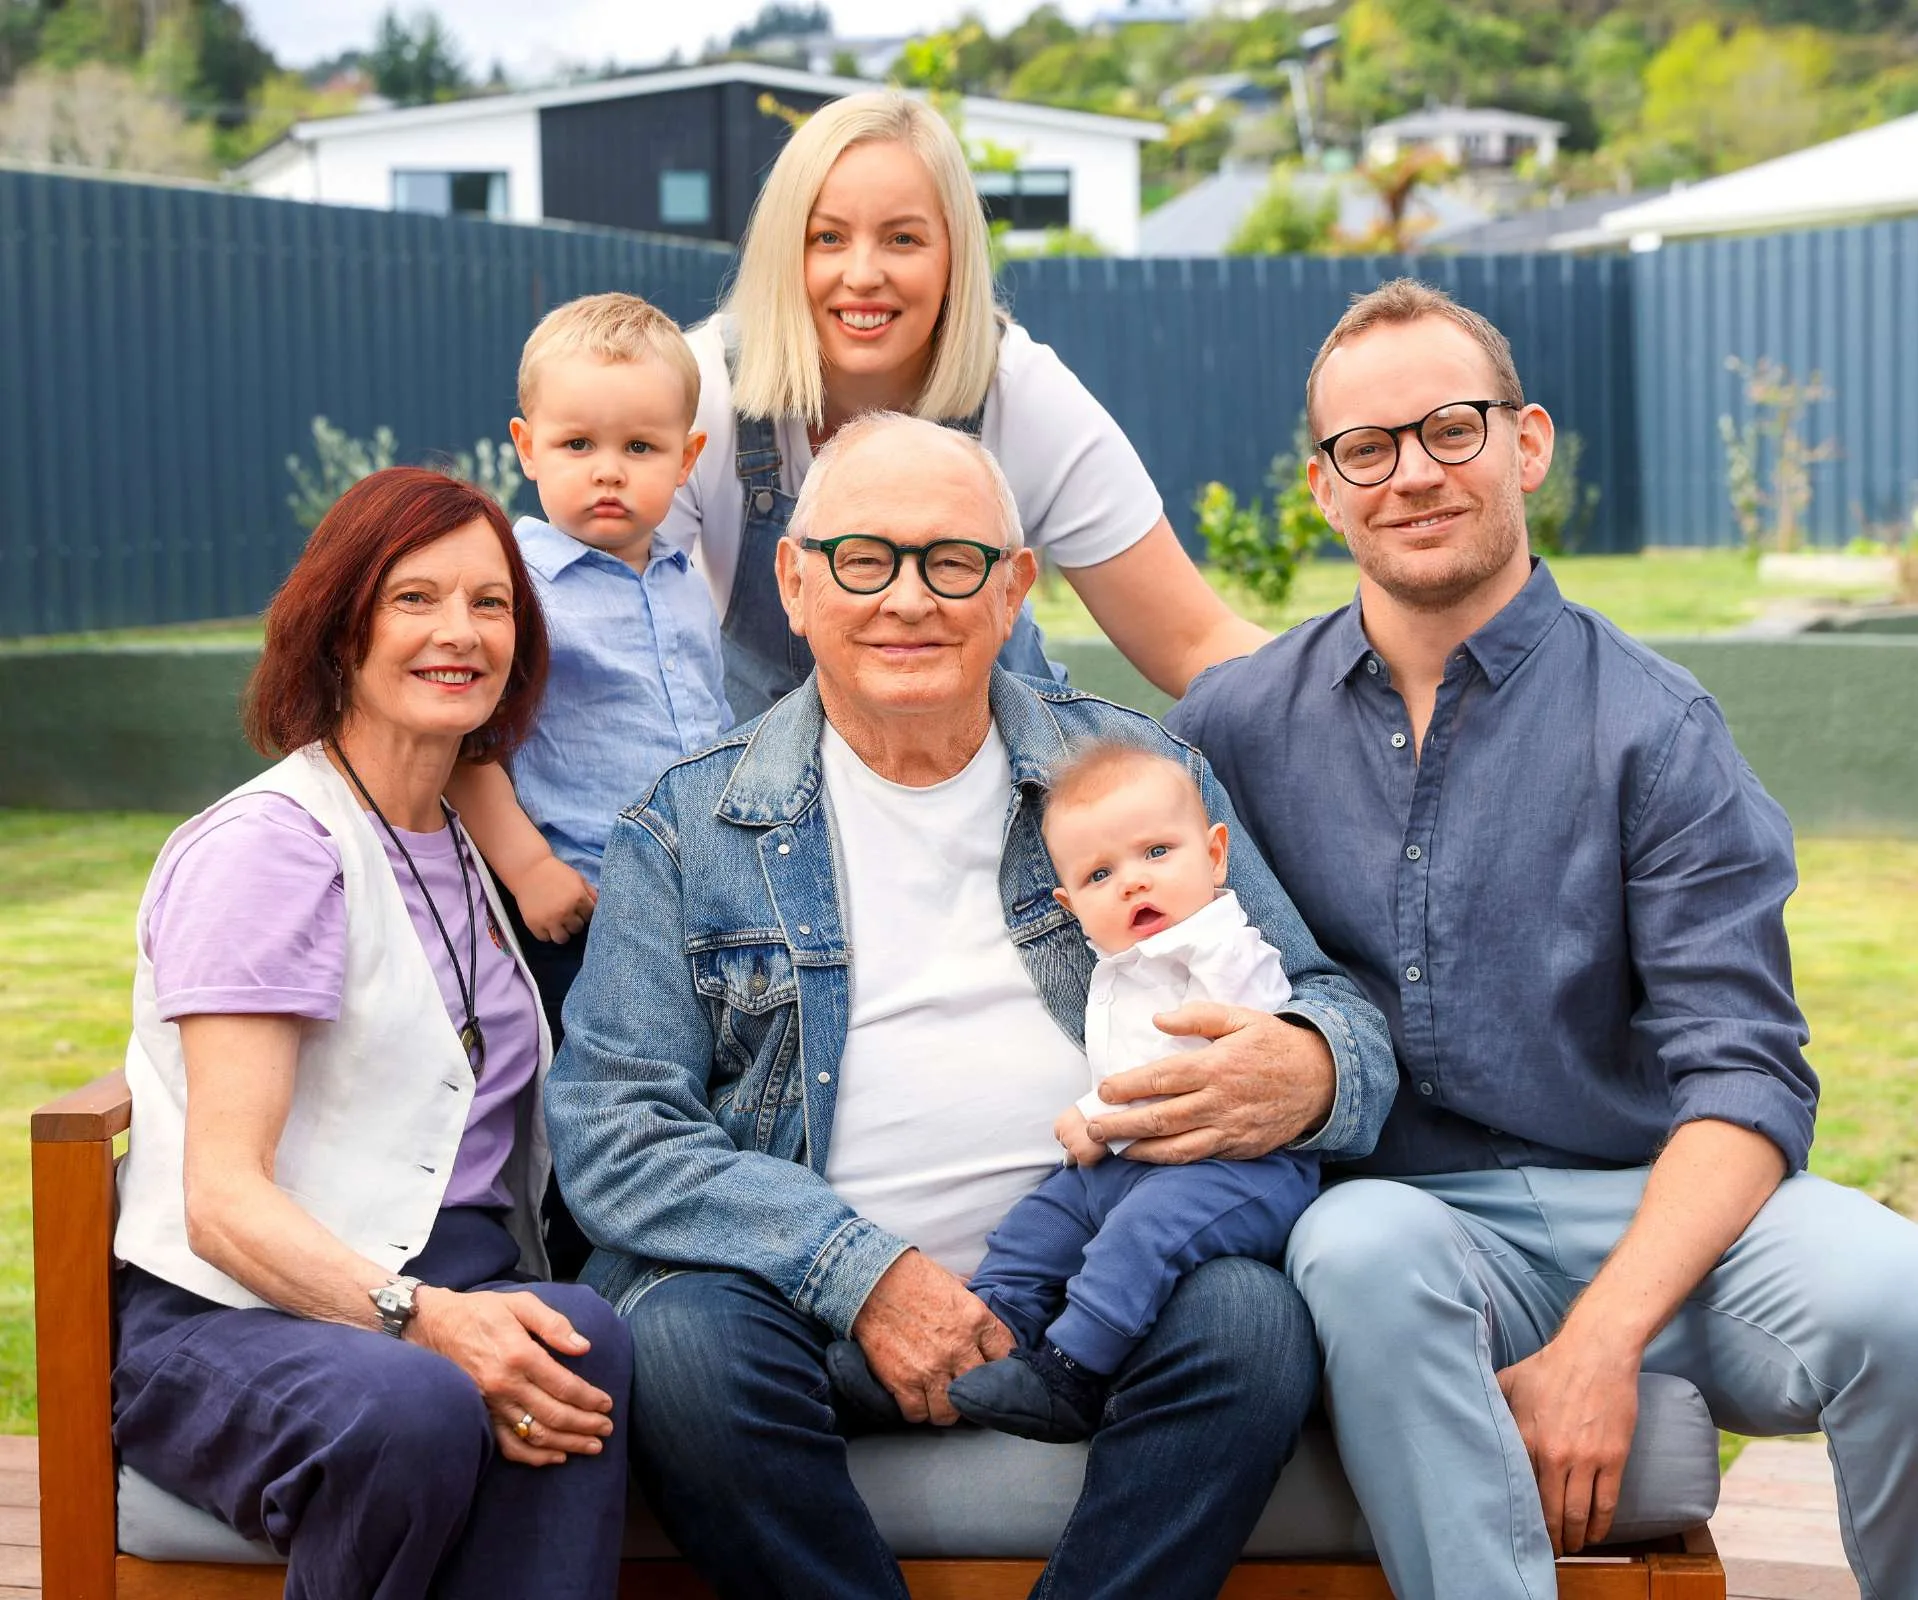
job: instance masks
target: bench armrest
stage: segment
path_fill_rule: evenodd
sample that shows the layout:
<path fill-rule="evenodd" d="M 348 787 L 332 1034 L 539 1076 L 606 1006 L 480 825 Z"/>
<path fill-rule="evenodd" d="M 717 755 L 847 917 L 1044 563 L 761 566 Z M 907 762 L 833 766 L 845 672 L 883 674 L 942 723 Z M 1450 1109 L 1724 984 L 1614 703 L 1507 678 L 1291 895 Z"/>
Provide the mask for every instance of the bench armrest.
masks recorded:
<path fill-rule="evenodd" d="M 123 1070 L 115 1070 L 33 1111 L 31 1122 L 31 1140 L 36 1144 L 110 1140 L 131 1126 L 131 1097 Z"/>
<path fill-rule="evenodd" d="M 111 1250 L 116 1210 L 113 1139 L 130 1126 L 131 1102 L 123 1073 L 116 1071 L 41 1107 L 31 1117 L 33 1220 L 40 1468 L 42 1577 L 46 1593 L 88 1600 L 112 1596 L 114 1583 L 116 1482 L 111 1427 L 113 1264 Z"/>

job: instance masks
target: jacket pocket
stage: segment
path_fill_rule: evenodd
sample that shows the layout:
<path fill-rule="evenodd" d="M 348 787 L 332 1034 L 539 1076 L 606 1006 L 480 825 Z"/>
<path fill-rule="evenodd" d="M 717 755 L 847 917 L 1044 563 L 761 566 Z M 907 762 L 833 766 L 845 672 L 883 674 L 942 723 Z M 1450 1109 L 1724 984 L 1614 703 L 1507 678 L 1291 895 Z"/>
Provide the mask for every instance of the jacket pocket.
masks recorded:
<path fill-rule="evenodd" d="M 739 1148 L 766 1151 L 780 1143 L 778 1122 L 788 1091 L 800 1081 L 791 1069 L 798 1048 L 796 979 L 789 952 L 783 943 L 729 944 L 692 953 L 694 984 L 709 1008 L 715 1045 L 711 1092 L 712 1113 Z M 799 1095 L 794 1095 L 793 1115 L 799 1115 Z"/>

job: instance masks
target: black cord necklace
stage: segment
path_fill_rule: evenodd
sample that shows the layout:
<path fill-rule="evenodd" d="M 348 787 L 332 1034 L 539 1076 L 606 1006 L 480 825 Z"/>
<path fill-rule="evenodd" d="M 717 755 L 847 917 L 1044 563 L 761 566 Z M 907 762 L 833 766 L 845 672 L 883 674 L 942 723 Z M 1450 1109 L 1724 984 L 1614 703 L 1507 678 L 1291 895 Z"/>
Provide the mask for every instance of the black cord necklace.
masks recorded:
<path fill-rule="evenodd" d="M 432 895 L 409 851 L 345 755 L 342 747 L 333 743 L 331 750 L 401 855 L 421 893 L 450 960 L 465 1017 L 459 1029 L 459 1038 L 477 1078 L 485 1058 L 485 1040 L 476 1015 L 477 981 L 477 931 L 464 844 L 450 807 L 442 796 L 439 803 L 453 837 L 467 919 L 468 962 L 471 972 L 471 985 L 461 968 L 456 950 Z"/>

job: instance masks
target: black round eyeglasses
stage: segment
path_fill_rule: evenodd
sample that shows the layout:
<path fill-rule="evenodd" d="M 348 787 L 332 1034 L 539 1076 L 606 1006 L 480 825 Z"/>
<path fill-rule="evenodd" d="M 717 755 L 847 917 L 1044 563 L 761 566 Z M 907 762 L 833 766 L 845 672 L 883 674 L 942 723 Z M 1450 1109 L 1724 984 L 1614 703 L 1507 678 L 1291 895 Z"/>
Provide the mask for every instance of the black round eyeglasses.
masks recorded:
<path fill-rule="evenodd" d="M 877 535 L 851 534 L 823 540 L 804 538 L 799 541 L 802 549 L 827 554 L 832 575 L 841 588 L 853 594 L 870 595 L 884 591 L 897 576 L 904 558 L 916 560 L 923 583 L 934 595 L 949 599 L 968 599 L 983 587 L 994 564 L 1010 551 L 963 539 L 943 539 L 916 546 L 902 546 Z"/>
<path fill-rule="evenodd" d="M 1380 486 L 1395 474 L 1400 457 L 1402 435 L 1416 431 L 1423 448 L 1434 461 L 1444 465 L 1464 465 L 1483 451 L 1489 431 L 1489 410 L 1496 408 L 1523 409 L 1518 403 L 1505 400 L 1453 401 L 1438 407 L 1417 421 L 1392 427 L 1367 425 L 1346 429 L 1317 442 L 1316 448 L 1324 452 L 1342 477 L 1356 487 Z"/>

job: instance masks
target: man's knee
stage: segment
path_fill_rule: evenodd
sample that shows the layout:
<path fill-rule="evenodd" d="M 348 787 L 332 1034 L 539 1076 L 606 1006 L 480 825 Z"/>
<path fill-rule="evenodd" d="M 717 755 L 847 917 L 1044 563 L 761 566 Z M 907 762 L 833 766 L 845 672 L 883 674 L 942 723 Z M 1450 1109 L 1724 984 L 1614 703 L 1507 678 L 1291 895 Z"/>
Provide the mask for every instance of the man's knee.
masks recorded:
<path fill-rule="evenodd" d="M 1412 1186 L 1387 1180 L 1359 1178 L 1331 1186 L 1306 1209 L 1292 1232 L 1285 1267 L 1321 1326 L 1351 1313 L 1369 1318 L 1388 1317 L 1411 1300 L 1406 1291 L 1413 1281 L 1461 1254 L 1462 1243 L 1457 1222 L 1444 1203 Z"/>
<path fill-rule="evenodd" d="M 1183 1279 L 1159 1319 L 1145 1351 L 1182 1364 L 1195 1384 L 1208 1389 L 1218 1385 L 1241 1390 L 1247 1405 L 1273 1409 L 1272 1425 L 1295 1425 L 1316 1397 L 1319 1357 L 1310 1317 L 1293 1284 L 1275 1267 L 1249 1258 L 1225 1257 L 1203 1264 Z"/>
<path fill-rule="evenodd" d="M 337 1448 L 364 1458 L 379 1473 L 383 1491 L 412 1499 L 443 1499 L 448 1510 L 462 1515 L 492 1451 L 492 1419 L 483 1396 L 468 1374 L 449 1359 L 407 1344 L 374 1346 L 377 1356 L 355 1380 L 354 1403 L 342 1419 Z"/>
<path fill-rule="evenodd" d="M 574 1330 L 589 1341 L 591 1348 L 584 1356 L 564 1358 L 571 1368 L 613 1396 L 617 1405 L 622 1405 L 631 1380 L 633 1361 L 633 1339 L 628 1325 L 599 1293 L 581 1284 L 543 1283 L 529 1286 L 539 1299 L 567 1318 Z"/>

